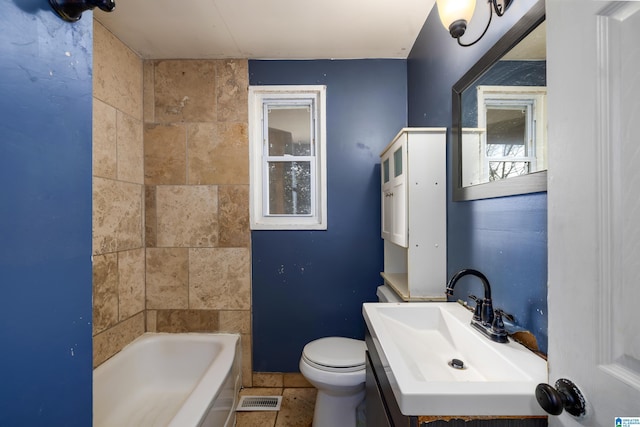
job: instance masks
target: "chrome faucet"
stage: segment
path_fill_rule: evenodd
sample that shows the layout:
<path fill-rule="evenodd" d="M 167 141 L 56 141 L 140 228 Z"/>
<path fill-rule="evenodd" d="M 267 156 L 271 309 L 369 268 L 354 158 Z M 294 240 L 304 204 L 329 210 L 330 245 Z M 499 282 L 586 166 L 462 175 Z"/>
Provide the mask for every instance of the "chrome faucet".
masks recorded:
<path fill-rule="evenodd" d="M 490 284 L 485 275 L 478 271 L 473 269 L 463 269 L 454 274 L 447 284 L 445 294 L 449 296 L 453 295 L 454 287 L 461 278 L 468 275 L 472 275 L 480 279 L 484 288 L 484 299 L 477 298 L 475 295 L 468 296 L 476 302 L 476 307 L 470 324 L 477 329 L 493 341 L 504 343 L 508 342 L 507 335 L 502 318 L 506 313 L 499 309 L 494 311 L 492 301 Z"/>

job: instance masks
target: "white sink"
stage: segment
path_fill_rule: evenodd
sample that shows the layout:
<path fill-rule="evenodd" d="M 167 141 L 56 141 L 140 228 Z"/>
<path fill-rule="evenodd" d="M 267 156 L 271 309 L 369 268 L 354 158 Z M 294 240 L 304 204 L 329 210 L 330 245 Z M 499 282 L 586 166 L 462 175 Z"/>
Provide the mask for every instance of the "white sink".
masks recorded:
<path fill-rule="evenodd" d="M 518 343 L 511 341 L 505 344 L 493 342 L 470 326 L 472 313 L 457 303 L 433 303 L 364 303 L 363 314 L 400 409 L 404 415 L 516 415 L 520 416 L 547 415 L 537 403 L 534 395 L 536 385 L 548 381 L 546 361 Z M 453 359 L 461 360 L 464 364 L 464 369 L 455 369 L 448 363 Z"/>

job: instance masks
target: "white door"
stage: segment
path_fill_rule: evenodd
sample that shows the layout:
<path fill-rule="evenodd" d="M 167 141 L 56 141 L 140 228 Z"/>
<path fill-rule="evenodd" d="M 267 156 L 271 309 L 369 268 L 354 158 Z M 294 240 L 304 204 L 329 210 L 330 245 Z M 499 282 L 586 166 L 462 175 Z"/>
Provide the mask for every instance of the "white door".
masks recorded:
<path fill-rule="evenodd" d="M 558 378 L 566 378 L 576 383 L 588 401 L 587 416 L 579 420 L 565 413 L 549 418 L 551 426 L 615 426 L 614 417 L 640 417 L 640 1 L 616 2 L 573 0 L 547 0 L 548 115 L 549 159 L 548 186 L 549 286 L 549 380 L 552 385 Z"/>

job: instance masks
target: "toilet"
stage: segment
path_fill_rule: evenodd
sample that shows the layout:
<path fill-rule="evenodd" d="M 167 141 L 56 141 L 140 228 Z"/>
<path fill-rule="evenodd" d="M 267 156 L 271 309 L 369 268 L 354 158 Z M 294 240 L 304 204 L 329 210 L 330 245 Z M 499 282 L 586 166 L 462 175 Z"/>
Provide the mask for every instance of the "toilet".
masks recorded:
<path fill-rule="evenodd" d="M 359 405 L 364 400 L 366 371 L 365 366 L 365 341 L 341 337 L 324 337 L 305 344 L 299 364 L 300 372 L 317 390 L 313 422 L 313 427 L 355 427 L 357 420 L 356 412 Z M 385 285 L 378 287 L 377 295 L 380 302 L 391 302 L 400 301 L 392 290 Z"/>
<path fill-rule="evenodd" d="M 315 340 L 305 345 L 299 365 L 301 374 L 317 389 L 317 394 L 314 412 L 313 427 L 356 427 L 356 408 L 365 399 L 365 341 L 341 337 L 327 337 Z"/>
<path fill-rule="evenodd" d="M 396 292 L 386 284 L 384 285 L 378 286 L 376 293 L 379 302 L 404 302 Z"/>

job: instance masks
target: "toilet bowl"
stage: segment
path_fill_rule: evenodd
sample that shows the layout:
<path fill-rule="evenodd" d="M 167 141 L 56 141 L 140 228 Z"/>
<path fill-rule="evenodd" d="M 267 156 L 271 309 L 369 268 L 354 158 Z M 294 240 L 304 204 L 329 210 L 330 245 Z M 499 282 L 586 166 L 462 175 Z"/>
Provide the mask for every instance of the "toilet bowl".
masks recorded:
<path fill-rule="evenodd" d="M 339 337 L 327 337 L 310 342 L 304 348 L 299 365 L 300 371 L 307 380 L 318 389 L 314 413 L 313 427 L 355 427 L 357 420 L 356 412 L 359 405 L 364 399 L 365 393 L 366 367 L 365 369 L 366 347 L 364 341 Z M 377 294 L 379 302 L 403 302 L 396 292 L 385 284 L 377 287 Z"/>
<path fill-rule="evenodd" d="M 313 427 L 356 427 L 356 408 L 365 398 L 365 345 L 364 341 L 340 337 L 327 337 L 310 342 L 304 348 L 299 365 L 301 374 L 317 389 L 317 394 L 314 413 Z"/>

